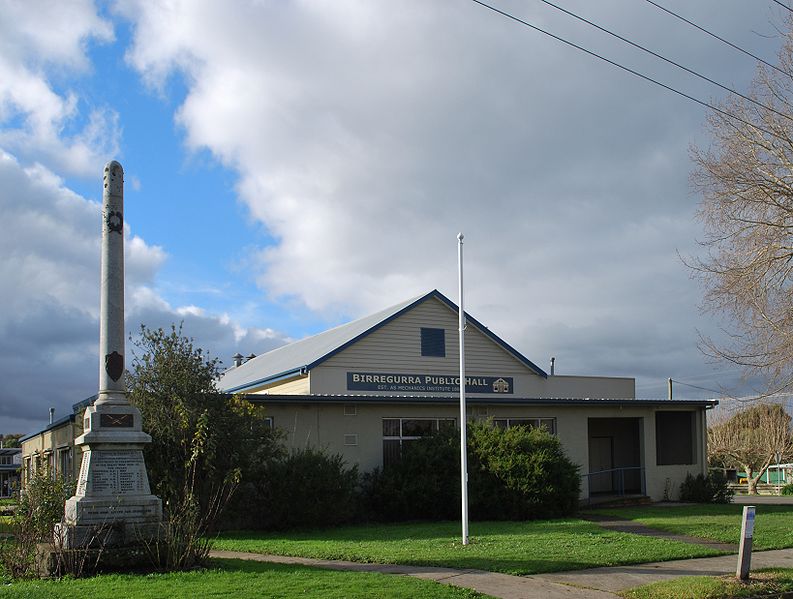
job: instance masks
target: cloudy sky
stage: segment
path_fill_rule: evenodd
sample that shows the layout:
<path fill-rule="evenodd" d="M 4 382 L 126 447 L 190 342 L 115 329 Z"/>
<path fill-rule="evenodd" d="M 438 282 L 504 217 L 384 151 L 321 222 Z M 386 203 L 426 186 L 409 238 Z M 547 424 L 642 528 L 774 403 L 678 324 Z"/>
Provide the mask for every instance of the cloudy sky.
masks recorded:
<path fill-rule="evenodd" d="M 31 432 L 46 422 L 48 406 L 65 416 L 71 404 L 95 393 L 97 382 L 99 223 L 102 166 L 111 158 L 121 161 L 126 171 L 127 330 L 184 321 L 184 331 L 228 365 L 235 352 L 258 353 L 436 288 L 456 301 L 456 233 L 465 232 L 467 309 L 541 367 L 554 354 L 558 373 L 636 376 L 639 397 L 663 397 L 667 377 L 708 388 L 735 385 L 737 371 L 707 362 L 697 349 L 698 330 L 718 335 L 718 323 L 698 310 L 701 291 L 678 256 L 695 254 L 702 229 L 693 217 L 699 200 L 689 187 L 690 147 L 708 145 L 704 108 L 466 0 L 312 0 L 59 2 L 0 0 L 0 432 Z M 754 61 L 642 1 L 628 0 L 558 0 L 564 7 L 735 89 L 746 89 L 755 71 Z M 726 92 L 651 58 L 536 0 L 493 0 L 494 6 L 706 101 L 720 101 Z M 786 11 L 770 0 L 659 0 L 663 5 L 772 62 L 778 48 Z M 679 386 L 680 397 L 710 397 L 714 393 Z"/>

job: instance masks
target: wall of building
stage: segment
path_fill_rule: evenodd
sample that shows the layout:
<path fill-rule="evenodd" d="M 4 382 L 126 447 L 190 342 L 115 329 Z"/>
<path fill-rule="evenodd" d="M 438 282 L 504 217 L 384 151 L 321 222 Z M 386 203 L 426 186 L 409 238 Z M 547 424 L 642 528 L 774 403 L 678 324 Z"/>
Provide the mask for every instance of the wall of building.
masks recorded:
<path fill-rule="evenodd" d="M 82 449 L 74 445 L 74 439 L 82 433 L 82 414 L 78 414 L 74 422 L 68 421 L 40 433 L 22 442 L 22 462 L 23 484 L 27 481 L 30 475 L 40 468 L 50 466 L 57 475 L 67 475 L 76 479 L 79 473 L 82 456 Z M 61 453 L 71 451 L 71 457 L 68 470 L 64 472 L 62 468 Z"/>
<path fill-rule="evenodd" d="M 435 299 L 430 299 L 363 338 L 311 370 L 310 394 L 348 394 L 358 392 L 348 387 L 347 372 L 361 372 L 381 374 L 444 375 L 455 377 L 459 374 L 458 316 L 445 304 Z M 633 378 L 560 376 L 545 378 L 533 372 L 531 368 L 471 324 L 467 329 L 465 343 L 466 377 L 503 377 L 512 379 L 513 384 L 509 395 L 513 397 L 606 398 L 635 398 L 635 383 Z M 446 357 L 429 357 L 421 355 L 421 331 L 423 327 L 445 329 Z M 396 392 L 390 389 L 369 389 L 364 393 L 376 395 L 449 395 L 449 391 Z M 473 397 L 487 397 L 495 394 L 468 393 Z"/>
<path fill-rule="evenodd" d="M 458 421 L 459 409 L 456 405 L 356 404 L 331 403 L 333 404 L 265 404 L 267 414 L 273 418 L 274 425 L 285 432 L 289 448 L 317 447 L 342 455 L 348 464 L 357 465 L 362 472 L 382 466 L 383 446 L 383 418 L 449 418 Z M 487 406 L 469 406 L 469 419 L 504 418 L 555 418 L 556 432 L 569 458 L 579 466 L 581 475 L 589 473 L 589 434 L 588 427 L 590 418 L 640 418 L 639 442 L 645 473 L 647 494 L 655 500 L 663 500 L 668 485 L 671 499 L 677 498 L 679 486 L 689 472 L 695 474 L 706 471 L 701 408 L 692 408 L 696 415 L 694 464 L 686 465 L 660 466 L 656 464 L 655 409 L 647 406 L 597 406 L 593 407 L 540 405 L 534 406 L 491 405 Z M 589 493 L 588 478 L 582 475 L 581 497 L 586 498 Z M 356 435 L 355 445 L 344 445 L 352 440 L 348 435 Z"/>
<path fill-rule="evenodd" d="M 245 393 L 254 394 L 272 394 L 295 395 L 304 395 L 309 394 L 310 390 L 309 375 L 298 375 L 284 380 L 266 384 Z"/>

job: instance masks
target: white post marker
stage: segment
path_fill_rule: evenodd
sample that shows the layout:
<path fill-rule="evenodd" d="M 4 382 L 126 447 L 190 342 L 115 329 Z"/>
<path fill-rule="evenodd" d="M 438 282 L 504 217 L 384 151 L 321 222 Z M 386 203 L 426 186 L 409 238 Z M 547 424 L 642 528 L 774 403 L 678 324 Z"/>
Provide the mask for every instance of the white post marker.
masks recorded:
<path fill-rule="evenodd" d="M 746 580 L 749 578 L 751 558 L 753 533 L 755 518 L 755 506 L 744 506 L 743 511 L 741 534 L 736 575 L 741 580 Z"/>
<path fill-rule="evenodd" d="M 467 484 L 468 480 L 467 465 L 467 435 L 465 385 L 464 331 L 465 327 L 465 321 L 463 295 L 463 233 L 457 235 L 458 243 L 459 299 L 459 345 L 460 367 L 460 439 L 461 461 L 461 496 L 462 518 L 462 544 L 467 545 L 469 541 L 468 528 L 468 501 Z"/>

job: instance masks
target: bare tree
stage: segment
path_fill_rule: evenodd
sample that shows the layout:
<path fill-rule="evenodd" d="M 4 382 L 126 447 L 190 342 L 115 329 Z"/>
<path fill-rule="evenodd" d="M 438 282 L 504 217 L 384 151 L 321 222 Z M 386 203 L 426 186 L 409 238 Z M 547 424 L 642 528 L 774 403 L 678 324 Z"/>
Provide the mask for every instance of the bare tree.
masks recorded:
<path fill-rule="evenodd" d="M 744 409 L 711 425 L 708 430 L 708 449 L 710 462 L 720 462 L 723 466 L 741 468 L 746 474 L 749 494 L 755 494 L 757 483 L 775 459 L 782 459 L 793 454 L 793 443 L 790 432 L 791 418 L 782 406 L 777 404 L 760 403 Z"/>
<path fill-rule="evenodd" d="M 766 394 L 793 388 L 793 295 L 791 288 L 793 269 L 793 29 L 789 25 L 776 70 L 760 65 L 747 98 L 732 96 L 719 107 L 723 112 L 712 111 L 707 120 L 712 139 L 711 147 L 691 149 L 697 168 L 692 177 L 693 186 L 704 195 L 698 214 L 704 224 L 706 256 L 691 263 L 705 285 L 704 308 L 727 317 L 731 333 L 725 343 L 703 338 L 703 348 L 706 353 L 741 366 L 747 376 L 761 375 L 767 382 Z"/>

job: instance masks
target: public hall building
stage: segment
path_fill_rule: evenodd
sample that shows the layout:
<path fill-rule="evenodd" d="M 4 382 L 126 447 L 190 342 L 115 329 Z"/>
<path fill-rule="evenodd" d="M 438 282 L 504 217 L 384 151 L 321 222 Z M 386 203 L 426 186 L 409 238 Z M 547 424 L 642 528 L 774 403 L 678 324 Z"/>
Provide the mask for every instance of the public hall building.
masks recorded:
<path fill-rule="evenodd" d="M 219 386 L 223 392 L 245 394 L 249 400 L 263 405 L 274 426 L 283 430 L 291 448 L 315 447 L 341 454 L 348 464 L 357 464 L 361 472 L 384 466 L 399 458 L 402 446 L 443 427 L 459 426 L 459 369 L 458 306 L 435 290 L 377 313 L 237 363 L 220 377 Z M 616 495 L 645 495 L 654 500 L 677 497 L 679 486 L 688 474 L 707 473 L 706 411 L 717 403 L 713 400 L 636 399 L 634 378 L 550 375 L 470 315 L 466 315 L 465 347 L 467 419 L 490 420 L 494 426 L 544 427 L 559 438 L 569 458 L 580 466 L 582 501 Z"/>

